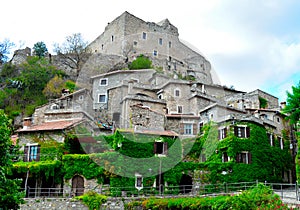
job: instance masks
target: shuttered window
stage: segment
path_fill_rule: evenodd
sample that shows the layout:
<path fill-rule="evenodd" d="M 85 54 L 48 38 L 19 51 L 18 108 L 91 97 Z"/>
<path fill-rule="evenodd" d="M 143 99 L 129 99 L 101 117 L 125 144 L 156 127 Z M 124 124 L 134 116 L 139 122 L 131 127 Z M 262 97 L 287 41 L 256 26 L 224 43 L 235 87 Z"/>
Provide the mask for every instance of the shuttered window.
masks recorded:
<path fill-rule="evenodd" d="M 234 128 L 234 132 L 235 136 L 239 137 L 240 138 L 249 138 L 250 136 L 250 129 L 249 127 L 241 126 L 235 126 Z"/>
<path fill-rule="evenodd" d="M 218 139 L 221 140 L 227 137 L 227 128 L 225 127 L 226 128 L 222 128 L 218 130 Z"/>
<path fill-rule="evenodd" d="M 40 145 L 26 145 L 24 148 L 24 162 L 39 161 L 40 159 Z"/>
<path fill-rule="evenodd" d="M 161 155 L 167 155 L 168 146 L 167 142 L 154 142 L 154 154 Z"/>
<path fill-rule="evenodd" d="M 236 162 L 239 163 L 251 164 L 252 160 L 252 157 L 250 152 L 240 152 L 242 153 L 238 153 L 236 156 Z"/>

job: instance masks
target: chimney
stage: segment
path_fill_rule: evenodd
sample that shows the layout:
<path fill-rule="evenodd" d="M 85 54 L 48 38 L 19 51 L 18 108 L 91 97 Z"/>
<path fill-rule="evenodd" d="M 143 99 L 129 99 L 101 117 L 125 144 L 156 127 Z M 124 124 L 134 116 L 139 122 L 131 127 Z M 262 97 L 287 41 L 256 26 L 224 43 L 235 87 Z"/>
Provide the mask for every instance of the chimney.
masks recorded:
<path fill-rule="evenodd" d="M 128 94 L 132 94 L 133 85 L 134 81 L 133 80 L 129 80 L 131 81 L 128 81 Z"/>
<path fill-rule="evenodd" d="M 23 121 L 23 129 L 26 129 L 32 125 L 32 119 L 30 118 L 24 118 Z"/>
<path fill-rule="evenodd" d="M 281 102 L 280 105 L 281 109 L 284 109 L 286 106 L 286 102 Z"/>

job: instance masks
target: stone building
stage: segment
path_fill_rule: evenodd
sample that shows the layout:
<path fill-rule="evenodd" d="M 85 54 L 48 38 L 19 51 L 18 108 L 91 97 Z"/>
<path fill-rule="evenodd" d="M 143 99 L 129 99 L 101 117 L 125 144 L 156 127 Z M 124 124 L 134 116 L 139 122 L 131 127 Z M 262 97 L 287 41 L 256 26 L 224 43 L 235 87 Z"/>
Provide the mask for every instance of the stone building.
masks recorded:
<path fill-rule="evenodd" d="M 202 81 L 206 84 L 212 84 L 212 78 L 210 73 L 211 69 L 210 63 L 199 53 L 182 42 L 179 38 L 178 29 L 166 19 L 158 23 L 146 22 L 127 12 L 125 12 L 107 25 L 104 32 L 91 43 L 88 47 L 92 53 L 99 53 L 123 56 L 126 61 L 131 61 L 141 54 L 142 54 L 150 58 L 155 66 L 163 67 L 166 74 L 174 74 L 185 76 L 192 76 Z"/>

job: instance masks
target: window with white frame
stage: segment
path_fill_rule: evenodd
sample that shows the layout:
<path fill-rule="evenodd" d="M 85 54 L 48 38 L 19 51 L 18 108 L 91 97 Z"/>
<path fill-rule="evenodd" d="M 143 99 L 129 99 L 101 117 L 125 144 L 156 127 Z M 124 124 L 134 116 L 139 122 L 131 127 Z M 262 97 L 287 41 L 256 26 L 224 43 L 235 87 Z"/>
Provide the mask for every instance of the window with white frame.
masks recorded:
<path fill-rule="evenodd" d="M 240 138 L 249 138 L 250 136 L 250 128 L 246 126 L 235 126 L 234 128 L 234 132 L 235 136 L 239 137 Z"/>
<path fill-rule="evenodd" d="M 107 95 L 105 94 L 99 94 L 98 97 L 98 102 L 101 103 L 106 103 L 107 101 Z"/>
<path fill-rule="evenodd" d="M 184 135 L 193 135 L 193 124 L 189 123 L 185 123 L 187 124 L 184 124 Z"/>
<path fill-rule="evenodd" d="M 247 151 L 243 151 L 239 153 L 238 153 L 236 157 L 236 161 L 237 163 L 241 163 L 250 164 L 252 160 L 251 153 Z"/>
<path fill-rule="evenodd" d="M 155 141 L 154 144 L 154 154 L 159 155 L 157 156 L 166 155 L 167 153 L 168 146 L 167 142 L 157 141 Z"/>
<path fill-rule="evenodd" d="M 107 78 L 104 78 L 100 79 L 99 85 L 102 86 L 107 86 L 108 84 L 108 79 Z"/>
<path fill-rule="evenodd" d="M 153 50 L 153 55 L 156 56 L 157 56 L 158 53 L 157 50 Z"/>
<path fill-rule="evenodd" d="M 219 140 L 221 140 L 225 138 L 226 138 L 227 134 L 227 128 L 225 127 L 221 128 L 218 130 L 218 136 Z"/>
<path fill-rule="evenodd" d="M 24 162 L 39 161 L 40 159 L 40 145 L 36 144 L 27 144 L 24 148 Z"/>
<path fill-rule="evenodd" d="M 79 101 L 83 101 L 84 100 L 84 96 L 82 95 L 81 94 L 78 98 Z"/>

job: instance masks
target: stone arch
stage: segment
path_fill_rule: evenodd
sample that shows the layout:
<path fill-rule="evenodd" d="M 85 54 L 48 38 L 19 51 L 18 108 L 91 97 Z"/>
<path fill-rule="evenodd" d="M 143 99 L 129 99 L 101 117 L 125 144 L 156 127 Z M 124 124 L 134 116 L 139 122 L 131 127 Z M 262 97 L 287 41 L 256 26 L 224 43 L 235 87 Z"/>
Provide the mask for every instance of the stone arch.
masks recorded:
<path fill-rule="evenodd" d="M 79 175 L 75 175 L 72 179 L 72 192 L 74 196 L 79 196 L 83 194 L 84 192 L 84 179 L 83 177 Z"/>

